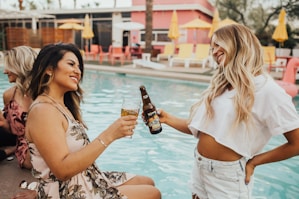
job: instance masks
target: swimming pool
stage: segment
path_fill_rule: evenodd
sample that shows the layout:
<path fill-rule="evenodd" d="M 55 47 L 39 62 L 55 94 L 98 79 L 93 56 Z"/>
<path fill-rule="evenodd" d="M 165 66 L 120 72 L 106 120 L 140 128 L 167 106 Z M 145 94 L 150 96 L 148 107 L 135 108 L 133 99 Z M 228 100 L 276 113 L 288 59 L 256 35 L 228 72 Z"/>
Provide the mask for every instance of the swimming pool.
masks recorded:
<path fill-rule="evenodd" d="M 102 170 L 118 170 L 150 176 L 155 180 L 157 186 L 162 192 L 163 199 L 191 199 L 191 194 L 188 187 L 188 183 L 193 161 L 193 151 L 197 141 L 191 136 L 182 134 L 167 126 L 163 125 L 163 131 L 157 135 L 151 135 L 139 116 L 138 124 L 132 139 L 125 138 L 118 140 L 111 144 L 103 154 L 96 161 L 99 166 Z M 91 140 L 93 139 L 109 125 L 120 116 L 120 112 L 122 97 L 126 95 L 140 95 L 139 90 L 140 84 L 145 85 L 152 100 L 156 106 L 163 109 L 180 117 L 188 117 L 190 106 L 200 97 L 200 93 L 206 88 L 207 84 L 201 84 L 196 82 L 180 81 L 166 79 L 142 77 L 129 75 L 110 73 L 104 73 L 99 71 L 87 70 L 86 71 L 82 86 L 85 91 L 84 103 L 82 105 L 82 109 L 85 121 L 89 128 L 88 133 Z M 298 198 L 299 192 L 299 156 L 279 163 L 274 163 L 258 167 L 255 172 L 255 184 L 253 193 L 256 198 L 283 199 L 293 199 Z M 6 77 L 2 73 L 0 76 L 0 93 L 10 86 Z M 266 148 L 269 149 L 284 141 L 284 137 L 276 137 L 270 141 Z M 299 99 L 297 96 L 294 100 L 298 111 L 299 109 Z"/>

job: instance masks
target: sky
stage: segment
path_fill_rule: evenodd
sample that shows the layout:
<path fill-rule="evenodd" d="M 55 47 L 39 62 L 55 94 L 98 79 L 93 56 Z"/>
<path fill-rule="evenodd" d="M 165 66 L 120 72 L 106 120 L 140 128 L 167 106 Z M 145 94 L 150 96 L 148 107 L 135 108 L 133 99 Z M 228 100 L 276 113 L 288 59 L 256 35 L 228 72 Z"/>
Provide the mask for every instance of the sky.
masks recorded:
<path fill-rule="evenodd" d="M 77 0 L 77 8 L 82 8 L 82 5 L 87 5 L 88 3 L 92 6 L 90 7 L 95 7 L 94 4 L 95 2 L 100 3 L 100 7 L 112 7 L 113 5 L 114 0 Z M 3 9 L 3 8 L 10 9 L 15 9 L 17 8 L 11 5 L 18 5 L 18 0 L 0 0 L 0 8 Z M 117 2 L 116 6 L 119 7 L 128 7 L 132 5 L 132 4 L 131 0 L 117 0 Z M 62 2 L 62 7 L 66 9 L 67 8 L 73 8 L 73 5 L 74 1 L 72 0 L 61 0 Z M 43 5 L 44 7 L 45 5 L 46 0 L 32 0 L 38 7 L 38 8 L 42 9 Z M 57 8 L 59 7 L 58 0 L 51 0 L 53 1 L 53 5 L 51 5 L 51 8 Z M 26 4 L 30 1 L 28 0 L 23 0 L 23 6 L 27 7 Z"/>
<path fill-rule="evenodd" d="M 100 3 L 100 7 L 105 7 L 103 8 L 112 7 L 113 5 L 114 0 L 77 0 L 77 8 L 82 8 L 82 5 L 85 6 L 89 3 L 91 7 L 96 7 L 94 3 L 96 3 L 94 2 Z M 0 0 L 0 8 L 13 9 L 17 9 L 11 5 L 14 5 L 12 4 L 18 5 L 18 0 Z M 25 5 L 27 4 L 31 1 L 35 2 L 39 9 L 43 9 L 42 8 L 47 5 L 45 4 L 46 0 L 23 0 L 23 5 L 26 7 L 30 7 Z M 132 1 L 130 0 L 117 0 L 117 7 L 128 7 L 132 5 Z M 277 3 L 280 1 L 278 0 L 256 0 L 256 2 L 258 2 L 267 7 Z M 73 4 L 74 0 L 61 0 L 62 2 L 62 7 L 66 9 L 67 8 L 73 8 Z M 50 7 L 53 9 L 58 8 L 58 0 L 52 0 L 54 4 Z M 212 4 L 216 0 L 209 0 Z"/>

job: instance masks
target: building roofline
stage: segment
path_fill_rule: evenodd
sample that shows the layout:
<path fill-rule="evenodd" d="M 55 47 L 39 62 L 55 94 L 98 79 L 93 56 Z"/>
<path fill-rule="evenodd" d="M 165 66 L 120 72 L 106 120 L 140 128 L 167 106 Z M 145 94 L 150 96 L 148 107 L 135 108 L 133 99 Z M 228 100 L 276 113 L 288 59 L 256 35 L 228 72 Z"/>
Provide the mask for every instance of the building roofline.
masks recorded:
<path fill-rule="evenodd" d="M 20 19 L 37 18 L 56 18 L 56 16 L 47 14 L 43 14 L 38 11 L 34 10 L 30 11 L 20 11 L 14 10 L 0 9 L 0 19 Z"/>
<path fill-rule="evenodd" d="M 72 9 L 66 9 L 46 10 L 41 10 L 37 11 L 40 13 L 49 14 L 70 14 L 91 13 L 101 13 L 122 12 L 136 12 L 143 11 L 147 10 L 145 6 L 132 6 L 130 7 L 126 7 L 106 8 L 92 8 Z M 169 5 L 154 5 L 153 7 L 153 11 L 159 11 L 180 10 L 197 10 L 207 15 L 212 16 L 213 16 L 213 11 L 210 10 L 203 6 L 199 4 L 173 4 Z"/>

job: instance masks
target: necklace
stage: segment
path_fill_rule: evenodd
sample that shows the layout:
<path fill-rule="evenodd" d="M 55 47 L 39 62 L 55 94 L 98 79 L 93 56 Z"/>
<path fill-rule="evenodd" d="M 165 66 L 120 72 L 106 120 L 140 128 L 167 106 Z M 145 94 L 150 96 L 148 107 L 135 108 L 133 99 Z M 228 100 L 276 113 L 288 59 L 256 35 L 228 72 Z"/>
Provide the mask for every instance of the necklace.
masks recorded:
<path fill-rule="evenodd" d="M 65 105 L 62 105 L 58 102 L 52 97 L 47 94 L 46 95 L 45 93 L 41 95 L 44 96 L 50 99 L 52 102 L 60 107 L 61 111 L 63 111 L 64 114 L 68 115 L 69 118 L 73 118 L 73 116 L 69 110 Z"/>

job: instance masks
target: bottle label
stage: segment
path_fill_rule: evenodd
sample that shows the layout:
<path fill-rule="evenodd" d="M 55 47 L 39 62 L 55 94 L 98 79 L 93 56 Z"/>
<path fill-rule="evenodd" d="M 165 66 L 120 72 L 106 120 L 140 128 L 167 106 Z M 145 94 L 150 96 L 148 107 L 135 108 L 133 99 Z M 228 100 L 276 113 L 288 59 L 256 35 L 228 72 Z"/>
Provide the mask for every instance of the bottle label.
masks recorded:
<path fill-rule="evenodd" d="M 154 112 L 149 112 L 148 115 L 148 125 L 151 129 L 152 131 L 156 131 L 160 129 L 161 127 L 158 115 L 157 115 L 156 111 L 152 111 Z"/>

